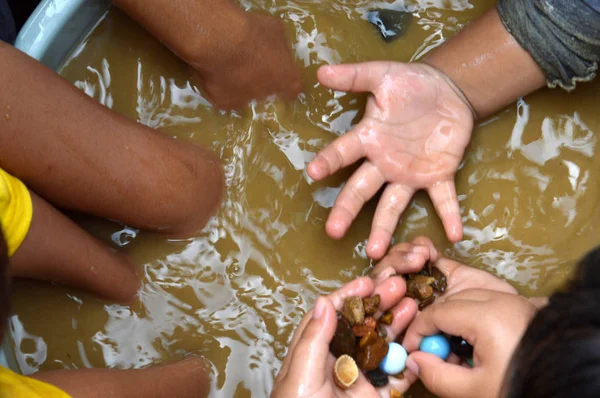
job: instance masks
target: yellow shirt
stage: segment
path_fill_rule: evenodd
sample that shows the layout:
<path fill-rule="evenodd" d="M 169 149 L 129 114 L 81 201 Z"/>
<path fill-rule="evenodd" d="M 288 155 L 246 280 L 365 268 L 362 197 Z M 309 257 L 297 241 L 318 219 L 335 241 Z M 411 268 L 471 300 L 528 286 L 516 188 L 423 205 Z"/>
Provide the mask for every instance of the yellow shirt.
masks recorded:
<path fill-rule="evenodd" d="M 19 375 L 7 369 L 0 366 L 0 398 L 71 398 L 70 396 L 58 388 L 35 379 Z"/>
<path fill-rule="evenodd" d="M 31 196 L 27 188 L 21 181 L 7 173 L 0 168 L 0 224 L 7 244 L 9 257 L 13 255 L 22 243 L 26 236 L 30 226 L 33 212 Z"/>

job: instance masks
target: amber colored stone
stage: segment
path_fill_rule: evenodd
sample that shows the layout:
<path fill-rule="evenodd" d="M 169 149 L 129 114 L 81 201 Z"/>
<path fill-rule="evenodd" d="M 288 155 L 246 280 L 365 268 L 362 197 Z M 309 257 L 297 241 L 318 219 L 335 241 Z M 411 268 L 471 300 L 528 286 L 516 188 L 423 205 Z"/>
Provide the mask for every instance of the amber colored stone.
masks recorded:
<path fill-rule="evenodd" d="M 397 379 L 402 380 L 406 377 L 405 376 L 403 372 L 401 372 L 395 375 L 392 375 L 393 377 Z"/>
<path fill-rule="evenodd" d="M 388 311 L 386 312 L 385 312 L 379 320 L 380 323 L 384 325 L 388 325 L 388 326 L 392 324 L 393 320 L 394 317 L 392 312 Z"/>
<path fill-rule="evenodd" d="M 379 307 L 380 303 L 380 296 L 378 293 L 377 295 L 367 298 L 363 298 L 363 304 L 365 313 L 367 316 L 374 315 L 377 311 Z"/>
<path fill-rule="evenodd" d="M 431 271 L 431 275 L 435 280 L 435 281 L 432 285 L 434 289 L 443 294 L 445 292 L 447 285 L 447 283 L 445 275 L 437 268 L 433 267 Z"/>
<path fill-rule="evenodd" d="M 365 312 L 362 298 L 358 296 L 352 296 L 345 299 L 342 311 L 342 315 L 346 318 L 351 325 L 362 324 L 364 320 L 365 316 Z"/>
<path fill-rule="evenodd" d="M 390 391 L 390 398 L 403 398 L 404 396 L 404 394 L 397 390 L 392 388 Z"/>
<path fill-rule="evenodd" d="M 363 323 L 359 325 L 355 325 L 351 328 L 355 336 L 359 337 L 363 337 L 365 335 L 370 331 L 376 330 L 375 329 L 377 325 L 377 324 L 376 320 L 372 317 L 366 317 Z"/>
<path fill-rule="evenodd" d="M 359 368 L 368 371 L 375 370 L 386 355 L 389 349 L 388 343 L 381 337 L 377 336 L 375 343 L 361 347 L 360 345 L 358 346 L 354 357 Z"/>
<path fill-rule="evenodd" d="M 330 351 L 336 358 L 345 355 L 353 356 L 355 348 L 356 342 L 356 338 L 348 321 L 343 317 L 338 314 L 338 320 L 335 334 L 330 344 Z"/>
<path fill-rule="evenodd" d="M 371 345 L 375 343 L 379 338 L 378 334 L 373 330 L 371 330 L 362 337 L 359 342 L 359 347 L 362 348 L 368 345 Z"/>
<path fill-rule="evenodd" d="M 387 330 L 383 324 L 379 323 L 376 329 L 380 337 L 385 338 L 387 337 Z"/>

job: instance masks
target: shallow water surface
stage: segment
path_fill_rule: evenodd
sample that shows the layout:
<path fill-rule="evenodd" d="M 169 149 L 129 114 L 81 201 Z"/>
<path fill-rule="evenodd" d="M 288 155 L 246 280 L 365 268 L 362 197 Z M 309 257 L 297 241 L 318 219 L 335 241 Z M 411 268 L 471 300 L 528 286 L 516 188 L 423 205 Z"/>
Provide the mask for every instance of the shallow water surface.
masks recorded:
<path fill-rule="evenodd" d="M 294 328 L 317 297 L 368 271 L 371 264 L 364 252 L 375 204 L 370 202 L 342 242 L 328 239 L 324 230 L 325 219 L 350 169 L 320 183 L 309 181 L 304 168 L 318 150 L 359 120 L 365 97 L 329 91 L 315 82 L 315 70 L 321 64 L 384 59 L 403 61 L 418 59 L 492 5 L 491 1 L 423 0 L 404 4 L 415 14 L 406 36 L 388 45 L 363 17 L 371 7 L 389 5 L 364 1 L 255 0 L 242 2 L 248 10 L 265 10 L 284 18 L 307 83 L 307 91 L 293 104 L 276 101 L 256 104 L 240 114 L 216 113 L 187 80 L 187 68 L 155 40 L 118 11 L 111 11 L 63 68 L 63 75 L 91 96 L 120 113 L 181 140 L 208 145 L 220 155 L 225 166 L 228 190 L 224 205 L 203 232 L 191 240 L 172 241 L 107 222 L 76 216 L 88 229 L 132 255 L 144 280 L 139 301 L 130 307 L 102 302 L 80 292 L 35 282 L 18 282 L 14 296 L 13 335 L 21 366 L 26 373 L 49 369 L 92 367 L 136 368 L 197 352 L 211 360 L 215 372 L 213 396 L 267 396 Z M 575 94 L 543 90 L 478 125 L 456 181 L 465 224 L 465 240 L 450 246 L 426 194 L 418 194 L 403 217 L 395 236 L 397 242 L 427 233 L 451 258 L 497 273 L 528 295 L 548 294 L 565 280 L 577 258 L 600 241 L 596 235 L 600 219 L 596 206 L 599 197 L 597 148 L 599 85 L 583 85 Z"/>

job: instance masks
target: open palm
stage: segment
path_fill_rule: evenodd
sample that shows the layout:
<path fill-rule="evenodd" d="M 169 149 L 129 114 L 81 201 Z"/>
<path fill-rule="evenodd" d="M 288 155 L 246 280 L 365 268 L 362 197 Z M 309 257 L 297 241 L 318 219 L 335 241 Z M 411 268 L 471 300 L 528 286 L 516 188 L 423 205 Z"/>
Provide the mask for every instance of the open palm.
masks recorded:
<path fill-rule="evenodd" d="M 454 87 L 439 71 L 425 64 L 407 64 L 392 62 L 371 62 L 360 64 L 322 67 L 318 73 L 319 82 L 335 90 L 371 93 L 363 119 L 350 131 L 337 139 L 318 154 L 309 165 L 308 172 L 312 179 L 320 180 L 353 163 L 362 158 L 367 158 L 340 192 L 327 223 L 327 233 L 333 238 L 342 238 L 365 202 L 372 198 L 383 185 L 388 183 L 377 207 L 367 248 L 368 256 L 378 259 L 384 255 L 400 217 L 415 192 L 421 189 L 427 190 L 444 225 L 448 237 L 452 242 L 462 239 L 462 225 L 454 181 L 454 177 L 470 138 L 473 125 L 473 117 L 468 104 Z"/>

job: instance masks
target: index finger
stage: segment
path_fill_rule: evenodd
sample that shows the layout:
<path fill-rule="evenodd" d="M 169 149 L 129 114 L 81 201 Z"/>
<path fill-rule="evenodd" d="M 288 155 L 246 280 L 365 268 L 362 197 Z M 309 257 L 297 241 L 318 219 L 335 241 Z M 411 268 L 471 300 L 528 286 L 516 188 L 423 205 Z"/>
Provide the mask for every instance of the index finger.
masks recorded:
<path fill-rule="evenodd" d="M 318 181 L 357 161 L 361 158 L 365 156 L 365 150 L 357 132 L 361 125 L 359 124 L 357 127 L 339 137 L 329 144 L 317 154 L 315 158 L 309 163 L 307 170 L 308 175 L 313 179 Z"/>
<path fill-rule="evenodd" d="M 456 336 L 460 336 L 472 345 L 475 346 L 477 335 L 481 321 L 485 317 L 487 309 L 481 302 L 477 302 L 459 299 L 454 301 L 436 302 L 418 315 L 409 327 L 404 338 L 403 345 L 408 352 L 418 351 L 421 340 L 425 337 L 437 334 L 441 332 Z"/>

